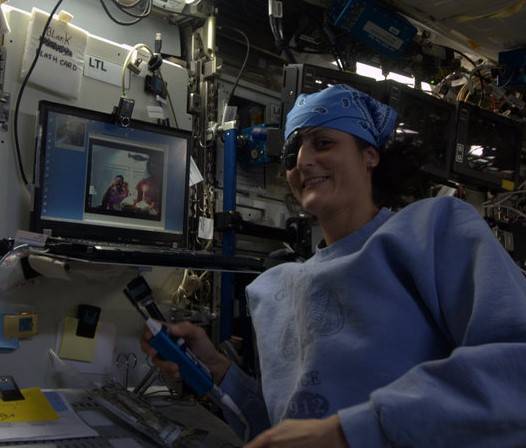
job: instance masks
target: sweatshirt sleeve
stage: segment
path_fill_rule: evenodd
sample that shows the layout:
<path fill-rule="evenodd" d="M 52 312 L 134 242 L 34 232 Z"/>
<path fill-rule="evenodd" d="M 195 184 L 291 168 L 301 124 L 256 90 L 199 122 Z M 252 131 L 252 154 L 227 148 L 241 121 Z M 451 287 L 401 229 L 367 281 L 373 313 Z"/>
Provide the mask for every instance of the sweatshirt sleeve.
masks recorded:
<path fill-rule="evenodd" d="M 220 385 L 223 392 L 229 395 L 242 412 L 250 427 L 250 433 L 249 438 L 251 439 L 261 432 L 269 428 L 270 424 L 265 403 L 257 381 L 243 372 L 237 365 L 232 364 Z M 235 414 L 223 406 L 223 414 L 228 423 L 241 438 L 244 438 L 245 430 L 244 426 Z"/>
<path fill-rule="evenodd" d="M 506 448 L 526 445 L 526 279 L 495 237 L 489 228 L 472 207 L 455 199 L 440 203 L 443 210 L 425 223 L 428 234 L 421 235 L 419 252 L 404 255 L 418 260 L 418 267 L 413 266 L 414 279 L 426 307 L 453 347 L 449 357 L 417 365 L 394 382 L 373 392 L 368 402 L 342 410 L 338 413 L 349 445 L 353 448 L 394 446 L 415 447 L 449 447 Z"/>

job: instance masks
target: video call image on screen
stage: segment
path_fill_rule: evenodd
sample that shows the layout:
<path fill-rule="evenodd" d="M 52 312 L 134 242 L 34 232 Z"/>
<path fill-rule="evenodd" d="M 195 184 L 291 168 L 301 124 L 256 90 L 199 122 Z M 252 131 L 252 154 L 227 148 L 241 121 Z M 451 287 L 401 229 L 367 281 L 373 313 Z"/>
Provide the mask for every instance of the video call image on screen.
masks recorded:
<path fill-rule="evenodd" d="M 86 121 L 77 117 L 65 115 L 57 115 L 55 133 L 55 146 L 66 149 L 83 150 L 84 148 L 86 131 Z"/>
<path fill-rule="evenodd" d="M 88 180 L 87 186 L 85 212 L 96 213 L 157 221 L 161 221 L 162 213 L 162 201 L 164 170 L 164 152 L 161 148 L 157 150 L 151 149 L 146 149 L 90 137 L 89 148 Z"/>
<path fill-rule="evenodd" d="M 184 226 L 187 167 L 187 138 L 169 133 L 158 132 L 154 129 L 124 128 L 108 122 L 88 119 L 78 116 L 49 111 L 47 121 L 47 134 L 42 136 L 46 141 L 45 150 L 43 155 L 45 166 L 41 191 L 41 219 L 152 231 L 182 234 Z"/>

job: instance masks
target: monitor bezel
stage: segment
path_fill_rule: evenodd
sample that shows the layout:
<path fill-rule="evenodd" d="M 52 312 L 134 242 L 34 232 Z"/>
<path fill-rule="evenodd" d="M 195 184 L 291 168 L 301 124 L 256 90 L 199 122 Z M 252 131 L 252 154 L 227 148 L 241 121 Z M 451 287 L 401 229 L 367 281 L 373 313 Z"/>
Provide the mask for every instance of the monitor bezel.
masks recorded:
<path fill-rule="evenodd" d="M 115 120 L 111 114 L 90 110 L 68 105 L 47 101 L 39 101 L 39 107 L 37 148 L 34 164 L 34 206 L 31 218 L 31 231 L 47 234 L 53 237 L 80 240 L 88 240 L 122 244 L 133 244 L 184 248 L 188 248 L 188 211 L 190 160 L 192 144 L 192 132 L 185 130 L 161 126 L 151 123 L 132 119 L 129 127 L 135 129 L 158 133 L 185 139 L 186 143 L 186 157 L 183 228 L 182 233 L 176 233 L 135 229 L 97 225 L 89 223 L 73 223 L 64 221 L 43 219 L 41 215 L 42 207 L 42 186 L 40 181 L 44 175 L 46 153 L 48 149 L 46 136 L 48 131 L 48 117 L 50 112 L 60 113 L 106 123 L 114 124 Z"/>

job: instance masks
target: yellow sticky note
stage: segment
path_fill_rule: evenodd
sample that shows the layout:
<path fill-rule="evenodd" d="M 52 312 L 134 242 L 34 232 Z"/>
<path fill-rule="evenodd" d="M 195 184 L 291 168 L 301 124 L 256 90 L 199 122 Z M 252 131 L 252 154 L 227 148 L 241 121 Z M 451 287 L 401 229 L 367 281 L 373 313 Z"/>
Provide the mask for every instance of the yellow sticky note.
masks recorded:
<path fill-rule="evenodd" d="M 76 360 L 77 361 L 91 362 L 95 359 L 96 347 L 96 338 L 88 338 L 75 335 L 78 324 L 78 319 L 71 317 L 65 317 L 63 333 L 59 352 L 59 356 L 64 359 Z"/>
<path fill-rule="evenodd" d="M 515 183 L 514 182 L 509 180 L 503 179 L 501 182 L 501 187 L 506 190 L 509 191 L 514 191 L 515 187 Z"/>
<path fill-rule="evenodd" d="M 20 390 L 25 400 L 9 401 L 4 401 L 0 400 L 0 423 L 33 422 L 42 422 L 56 420 L 60 418 L 45 396 L 39 388 L 29 388 Z"/>

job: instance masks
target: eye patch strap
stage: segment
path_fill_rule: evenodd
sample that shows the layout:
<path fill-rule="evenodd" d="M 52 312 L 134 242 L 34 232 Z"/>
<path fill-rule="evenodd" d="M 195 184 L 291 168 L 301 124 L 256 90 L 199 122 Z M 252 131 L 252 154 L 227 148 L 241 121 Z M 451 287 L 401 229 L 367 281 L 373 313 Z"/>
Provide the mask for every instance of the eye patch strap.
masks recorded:
<path fill-rule="evenodd" d="M 302 139 L 299 130 L 296 130 L 288 137 L 283 146 L 281 157 L 281 161 L 283 165 L 286 170 L 292 170 L 296 166 L 297 162 L 297 158 L 301 144 Z"/>

